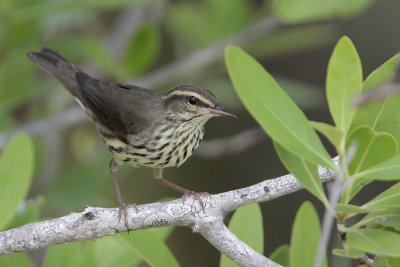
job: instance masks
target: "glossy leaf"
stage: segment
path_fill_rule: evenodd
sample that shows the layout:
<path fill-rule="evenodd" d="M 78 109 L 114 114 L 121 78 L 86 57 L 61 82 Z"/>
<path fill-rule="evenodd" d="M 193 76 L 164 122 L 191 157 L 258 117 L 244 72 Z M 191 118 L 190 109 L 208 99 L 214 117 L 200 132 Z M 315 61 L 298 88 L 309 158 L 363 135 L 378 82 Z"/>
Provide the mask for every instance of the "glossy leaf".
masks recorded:
<path fill-rule="evenodd" d="M 259 204 L 255 203 L 242 207 L 236 211 L 233 215 L 229 224 L 229 229 L 241 240 L 247 244 L 259 253 L 263 253 L 264 248 L 264 244 L 263 223 L 261 211 Z M 224 255 L 221 254 L 220 267 L 232 267 L 238 265 L 232 261 Z"/>
<path fill-rule="evenodd" d="M 321 232 L 319 218 L 317 213 L 313 206 L 310 202 L 304 202 L 301 206 L 296 215 L 292 231 L 291 241 L 290 246 L 290 267 L 295 267 L 314 266 L 314 264 L 319 245 Z M 326 258 L 323 265 L 323 266 L 327 266 Z"/>
<path fill-rule="evenodd" d="M 29 137 L 25 134 L 17 134 L 9 143 L 3 151 L 0 157 L 0 212 L 1 216 L 0 225 L 0 229 L 4 229 L 10 222 L 15 215 L 18 207 L 24 198 L 29 188 L 33 173 L 34 163 L 33 164 L 34 158 L 33 145 Z"/>
<path fill-rule="evenodd" d="M 271 254 L 269 258 L 273 261 L 284 266 L 289 266 L 290 250 L 290 249 L 289 245 L 285 244 L 279 247 L 273 252 Z"/>
<path fill-rule="evenodd" d="M 325 136 L 330 142 L 337 150 L 340 148 L 340 144 L 343 138 L 343 132 L 336 127 L 328 124 L 326 123 L 320 122 L 310 121 L 311 126 L 316 130 Z"/>
<path fill-rule="evenodd" d="M 400 142 L 400 116 L 392 116 L 396 114 L 400 105 L 400 97 L 396 94 L 391 94 L 382 99 L 377 99 L 376 101 L 372 101 L 358 108 L 354 118 L 352 128 L 354 128 L 360 125 L 369 125 L 377 132 L 386 132 L 394 136 L 398 143 Z M 386 82 L 394 76 L 396 68 L 400 65 L 400 54 L 397 54 L 375 70 L 365 79 L 363 86 L 363 91 L 367 91 L 372 90 Z"/>
<path fill-rule="evenodd" d="M 396 141 L 393 136 L 387 133 L 377 133 L 369 126 L 359 126 L 352 131 L 348 138 L 347 143 L 347 148 L 351 145 L 356 145 L 356 152 L 349 166 L 349 170 L 350 174 L 354 174 L 364 170 L 379 163 L 384 161 L 396 155 L 398 150 L 398 146 Z"/>
<path fill-rule="evenodd" d="M 333 249 L 332 253 L 337 256 L 341 257 L 352 258 L 360 258 L 364 256 L 364 253 L 361 251 L 351 248 L 347 248 L 345 249 Z"/>
<path fill-rule="evenodd" d="M 129 249 L 140 257 L 149 265 L 153 267 L 164 266 L 178 267 L 179 265 L 175 257 L 169 248 L 163 240 L 153 233 L 146 231 L 138 231 L 133 235 L 125 234 L 121 234 L 118 236 Z"/>
<path fill-rule="evenodd" d="M 383 220 L 384 221 L 391 217 L 396 217 L 400 216 L 400 208 L 383 208 L 376 210 L 372 211 L 369 213 L 358 222 L 354 225 L 359 228 L 359 227 L 371 225 L 383 224 Z"/>
<path fill-rule="evenodd" d="M 356 111 L 356 110 L 351 103 L 354 97 L 361 92 L 363 78 L 361 62 L 355 47 L 348 37 L 342 37 L 337 44 L 329 61 L 328 67 L 326 84 L 327 98 L 330 111 L 336 126 L 345 134 L 348 130 Z"/>
<path fill-rule="evenodd" d="M 366 180 L 367 181 L 372 179 L 381 180 L 399 180 L 400 178 L 400 155 L 391 158 L 381 163 L 375 165 L 361 172 L 356 174 L 354 177 L 362 181 Z"/>
<path fill-rule="evenodd" d="M 350 204 L 339 203 L 336 205 L 336 209 L 340 212 L 351 214 L 365 213 L 368 211 L 362 208 L 362 207 Z"/>
<path fill-rule="evenodd" d="M 362 208 L 369 210 L 379 209 L 386 208 L 400 208 L 400 182 L 399 182 L 389 188 L 362 206 Z"/>
<path fill-rule="evenodd" d="M 363 251 L 370 253 L 375 254 L 385 255 L 395 257 L 400 257 L 400 235 L 394 232 L 376 229 L 362 228 L 364 229 L 353 229 L 347 232 L 347 242 L 350 247 Z"/>
<path fill-rule="evenodd" d="M 332 168 L 337 169 L 331 160 L 329 155 L 323 146 L 315 131 L 313 130 L 304 114 L 280 87 L 268 72 L 254 59 L 238 47 L 230 46 L 225 49 L 225 59 L 231 80 L 240 98 L 248 110 L 266 132 L 270 135 L 273 140 L 281 145 L 294 154 L 302 157 L 310 162 Z"/>
<path fill-rule="evenodd" d="M 316 165 L 308 162 L 302 158 L 297 156 L 293 154 L 277 143 L 274 142 L 275 149 L 278 153 L 280 159 L 283 163 L 289 172 L 291 172 L 299 181 L 302 185 L 316 197 L 323 202 L 325 206 L 329 206 L 329 203 L 324 192 L 320 178 L 318 174 L 317 167 Z"/>

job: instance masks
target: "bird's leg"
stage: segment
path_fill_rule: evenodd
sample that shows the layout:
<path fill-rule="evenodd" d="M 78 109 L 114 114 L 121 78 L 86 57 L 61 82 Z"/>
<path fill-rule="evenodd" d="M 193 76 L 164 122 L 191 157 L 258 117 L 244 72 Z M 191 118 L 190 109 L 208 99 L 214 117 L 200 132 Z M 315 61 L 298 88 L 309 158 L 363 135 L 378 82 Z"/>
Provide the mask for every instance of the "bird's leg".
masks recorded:
<path fill-rule="evenodd" d="M 202 196 L 206 196 L 210 195 L 206 192 L 198 192 L 192 191 L 178 185 L 163 178 L 162 172 L 163 168 L 158 168 L 160 169 L 155 169 L 154 174 L 156 181 L 163 185 L 168 187 L 183 194 L 183 200 L 187 197 L 192 196 L 199 201 L 202 208 L 204 211 L 204 206 L 203 202 L 201 198 Z"/>
<path fill-rule="evenodd" d="M 114 160 L 116 159 L 112 158 L 109 165 L 109 169 L 112 176 L 113 182 L 117 196 L 119 206 L 118 221 L 118 223 L 121 219 L 123 213 L 125 225 L 128 229 L 129 232 L 128 223 L 128 216 L 127 205 L 123 199 L 121 195 L 118 178 L 117 175 L 118 163 Z"/>

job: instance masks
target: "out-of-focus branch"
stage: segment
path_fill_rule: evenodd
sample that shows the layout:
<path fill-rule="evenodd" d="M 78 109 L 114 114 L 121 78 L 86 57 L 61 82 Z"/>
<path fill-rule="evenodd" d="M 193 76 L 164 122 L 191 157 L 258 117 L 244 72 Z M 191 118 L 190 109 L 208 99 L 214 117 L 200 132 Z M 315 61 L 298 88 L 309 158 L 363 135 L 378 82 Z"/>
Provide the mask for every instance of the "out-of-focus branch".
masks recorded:
<path fill-rule="evenodd" d="M 166 83 L 179 77 L 190 71 L 204 67 L 215 62 L 221 58 L 223 54 L 224 47 L 229 44 L 242 45 L 262 37 L 278 28 L 280 24 L 274 17 L 266 17 L 254 25 L 237 34 L 230 37 L 225 40 L 200 50 L 196 51 L 184 58 L 165 66 L 158 70 L 137 79 L 133 83 L 146 87 L 152 88 Z M 4 146 L 12 135 L 17 131 L 23 131 L 32 136 L 39 136 L 44 134 L 49 131 L 54 131 L 55 129 L 62 130 L 78 124 L 85 119 L 85 114 L 76 107 L 72 108 L 47 118 L 32 122 L 0 135 L 0 149 Z"/>
<path fill-rule="evenodd" d="M 255 251 L 236 237 L 222 222 L 226 214 L 244 205 L 271 200 L 276 198 L 299 190 L 304 188 L 293 175 L 287 175 L 272 179 L 251 186 L 223 193 L 202 197 L 202 203 L 193 197 L 165 202 L 140 205 L 128 210 L 128 230 L 137 230 L 147 228 L 167 226 L 187 226 L 203 236 L 215 247 L 221 252 L 242 266 L 280 266 Z M 108 235 L 113 235 L 127 230 L 123 221 L 118 221 L 118 209 L 94 208 L 90 207 L 79 213 L 72 213 L 63 217 L 41 222 L 33 223 L 9 230 L 0 233 L 0 255 L 23 251 L 33 251 L 50 245 L 81 240 L 92 240 Z M 337 175 L 333 171 L 320 167 L 318 170 L 322 183 L 331 180 Z M 337 158 L 333 161 L 338 164 Z"/>
<path fill-rule="evenodd" d="M 196 150 L 195 155 L 201 157 L 205 157 L 210 158 L 222 156 L 228 154 L 232 154 L 240 152 L 258 143 L 266 138 L 266 134 L 259 128 L 257 127 L 251 129 L 245 130 L 231 137 L 225 138 L 216 139 L 209 141 L 203 141 L 198 149 Z"/>
<path fill-rule="evenodd" d="M 280 25 L 277 19 L 271 16 L 269 16 L 262 19 L 254 25 L 235 35 L 229 37 L 222 41 L 205 48 L 196 51 L 182 59 L 171 63 L 142 77 L 136 79 L 131 81 L 138 85 L 148 87 L 155 87 L 164 84 L 168 81 L 173 80 L 197 69 L 203 68 L 219 60 L 223 55 L 225 47 L 229 45 L 243 45 L 261 38 L 277 29 Z"/>

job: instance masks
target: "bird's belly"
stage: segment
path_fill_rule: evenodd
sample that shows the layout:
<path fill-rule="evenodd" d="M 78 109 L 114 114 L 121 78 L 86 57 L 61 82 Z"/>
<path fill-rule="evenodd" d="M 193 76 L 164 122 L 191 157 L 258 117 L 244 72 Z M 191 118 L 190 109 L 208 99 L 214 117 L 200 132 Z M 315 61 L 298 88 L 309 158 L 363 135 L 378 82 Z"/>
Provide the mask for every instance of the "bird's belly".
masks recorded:
<path fill-rule="evenodd" d="M 190 157 L 198 146 L 203 136 L 203 131 L 201 131 L 192 138 L 186 138 L 182 136 L 184 138 L 177 138 L 171 142 L 160 142 L 160 140 L 151 140 L 143 144 L 137 145 L 131 144 L 127 144 L 117 139 L 109 139 L 103 138 L 103 140 L 112 154 L 114 159 L 120 163 L 124 163 L 135 166 L 143 166 L 153 168 L 158 168 L 175 167 L 179 166 Z"/>

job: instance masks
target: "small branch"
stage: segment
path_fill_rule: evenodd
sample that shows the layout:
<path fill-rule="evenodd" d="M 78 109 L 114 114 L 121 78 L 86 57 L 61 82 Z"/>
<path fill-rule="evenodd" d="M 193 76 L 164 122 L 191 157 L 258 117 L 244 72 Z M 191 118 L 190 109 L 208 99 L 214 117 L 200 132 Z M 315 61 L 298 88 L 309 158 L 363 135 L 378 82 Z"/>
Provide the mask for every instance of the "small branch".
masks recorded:
<path fill-rule="evenodd" d="M 250 248 L 230 232 L 223 224 L 223 219 L 226 214 L 240 207 L 251 203 L 268 201 L 304 188 L 293 175 L 286 175 L 273 179 L 267 180 L 255 185 L 223 193 L 207 196 L 202 199 L 204 209 L 197 199 L 189 197 L 166 202 L 146 204 L 137 206 L 137 210 L 133 208 L 128 209 L 128 226 L 130 230 L 135 230 L 172 225 L 191 227 L 194 232 L 198 232 L 208 240 L 220 251 L 242 266 L 279 266 Z M 46 221 L 33 223 L 9 230 L 0 233 L 0 255 L 23 251 L 33 251 L 54 244 L 84 240 L 90 240 L 126 231 L 123 221 L 118 222 L 118 209 L 112 208 L 95 208 L 89 207 L 80 213 L 72 213 L 66 216 Z M 331 170 L 320 167 L 319 172 L 321 181 L 325 182 L 333 179 L 336 174 Z M 337 165 L 337 159 L 333 159 Z"/>
<path fill-rule="evenodd" d="M 213 158 L 229 154 L 230 155 L 240 152 L 266 139 L 266 134 L 258 127 L 253 128 L 245 130 L 233 136 L 227 138 L 223 138 L 207 141 L 203 141 L 198 149 L 196 150 L 195 155 L 202 157 Z"/>

